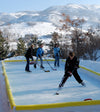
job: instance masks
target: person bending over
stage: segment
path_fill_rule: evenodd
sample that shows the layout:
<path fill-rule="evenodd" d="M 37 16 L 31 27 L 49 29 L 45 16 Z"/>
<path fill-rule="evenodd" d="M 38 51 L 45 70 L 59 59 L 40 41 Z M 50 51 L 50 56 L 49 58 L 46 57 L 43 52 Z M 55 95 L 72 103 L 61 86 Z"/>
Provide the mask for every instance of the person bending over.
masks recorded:
<path fill-rule="evenodd" d="M 73 75 L 77 82 L 81 84 L 83 86 L 85 86 L 85 84 L 79 75 L 77 71 L 77 70 L 79 67 L 79 61 L 78 61 L 76 56 L 75 56 L 74 52 L 69 52 L 69 55 L 67 59 L 66 58 L 65 69 L 65 73 L 62 79 L 60 84 L 59 85 L 59 89 L 64 86 L 65 83 L 67 79 Z"/>

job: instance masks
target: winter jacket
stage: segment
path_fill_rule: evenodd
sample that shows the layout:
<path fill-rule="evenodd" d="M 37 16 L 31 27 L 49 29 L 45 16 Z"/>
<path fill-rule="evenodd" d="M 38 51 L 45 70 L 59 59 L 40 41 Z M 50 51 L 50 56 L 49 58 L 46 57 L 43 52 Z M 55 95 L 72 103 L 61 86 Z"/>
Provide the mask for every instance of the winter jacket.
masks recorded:
<path fill-rule="evenodd" d="M 69 56 L 66 60 L 65 67 L 65 72 L 70 71 L 72 72 L 73 70 L 79 68 L 79 61 L 78 61 L 76 56 L 73 56 L 75 57 L 71 60 Z"/>
<path fill-rule="evenodd" d="M 54 47 L 54 56 L 59 56 L 60 52 L 60 48 L 58 47 Z"/>
<path fill-rule="evenodd" d="M 37 50 L 36 56 L 39 57 L 39 56 L 43 56 L 44 54 L 44 52 L 42 48 L 40 46 Z"/>
<path fill-rule="evenodd" d="M 29 48 L 28 49 L 25 54 L 26 59 L 27 58 L 31 58 L 33 61 L 33 56 L 32 58 L 33 54 L 33 48 L 31 47 Z"/>

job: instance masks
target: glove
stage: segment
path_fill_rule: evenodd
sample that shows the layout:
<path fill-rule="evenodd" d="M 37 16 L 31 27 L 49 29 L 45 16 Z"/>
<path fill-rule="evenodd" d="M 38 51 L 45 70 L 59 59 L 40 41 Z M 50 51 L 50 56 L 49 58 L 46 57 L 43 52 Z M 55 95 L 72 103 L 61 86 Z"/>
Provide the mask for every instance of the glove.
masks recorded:
<path fill-rule="evenodd" d="M 70 77 L 73 75 L 72 72 L 68 71 L 67 73 L 68 73 Z"/>

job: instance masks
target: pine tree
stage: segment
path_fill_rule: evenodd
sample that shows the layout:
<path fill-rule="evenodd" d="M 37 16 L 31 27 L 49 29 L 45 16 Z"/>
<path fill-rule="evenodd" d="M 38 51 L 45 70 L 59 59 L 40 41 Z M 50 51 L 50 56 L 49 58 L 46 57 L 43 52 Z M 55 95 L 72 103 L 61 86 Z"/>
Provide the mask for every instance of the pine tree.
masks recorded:
<path fill-rule="evenodd" d="M 2 35 L 2 32 L 0 30 L 0 59 L 2 59 L 6 58 L 9 51 L 9 46 L 7 41 L 6 38 L 5 39 Z"/>
<path fill-rule="evenodd" d="M 17 48 L 17 55 L 24 55 L 25 54 L 25 50 L 26 48 L 24 40 L 21 38 L 18 39 Z"/>

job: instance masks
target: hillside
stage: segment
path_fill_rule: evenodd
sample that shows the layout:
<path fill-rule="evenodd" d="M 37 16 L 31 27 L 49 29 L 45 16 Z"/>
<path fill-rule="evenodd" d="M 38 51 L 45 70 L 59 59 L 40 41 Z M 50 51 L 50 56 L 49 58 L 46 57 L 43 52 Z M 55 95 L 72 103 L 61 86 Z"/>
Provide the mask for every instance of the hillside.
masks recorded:
<path fill-rule="evenodd" d="M 1 30 L 5 30 L 11 33 L 12 33 L 11 38 L 18 38 L 20 36 L 24 37 L 25 34 L 29 34 L 30 33 L 39 35 L 37 36 L 41 36 L 45 35 L 50 34 L 55 31 L 56 31 L 56 28 L 59 27 L 60 23 L 59 20 L 63 19 L 62 18 L 62 13 L 66 13 L 65 14 L 70 16 L 73 19 L 78 17 L 80 18 L 84 18 L 86 21 L 84 25 L 84 29 L 86 29 L 88 25 L 89 26 L 94 26 L 99 24 L 100 22 L 100 6 L 98 5 L 84 5 L 68 4 L 69 5 L 61 6 L 53 6 L 46 9 L 42 11 L 24 11 L 13 13 L 0 13 L 0 28 Z"/>

